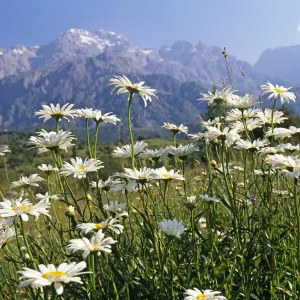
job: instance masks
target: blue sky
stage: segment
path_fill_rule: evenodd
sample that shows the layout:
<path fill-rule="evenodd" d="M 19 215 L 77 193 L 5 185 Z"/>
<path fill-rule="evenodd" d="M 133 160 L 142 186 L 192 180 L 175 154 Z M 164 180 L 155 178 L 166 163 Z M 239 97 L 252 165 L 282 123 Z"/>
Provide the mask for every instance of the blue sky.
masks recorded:
<path fill-rule="evenodd" d="M 226 46 L 229 53 L 253 64 L 264 49 L 300 44 L 300 0 L 143 0 L 2 0 L 0 16 L 0 47 L 8 48 L 18 44 L 31 45 L 38 45 L 45 44 L 53 40 L 61 33 L 70 28 L 99 29 L 111 30 L 124 35 L 132 42 L 138 46 L 157 49 L 164 44 L 170 45 L 179 39 L 188 40 L 192 42 L 201 41 L 207 45 Z"/>

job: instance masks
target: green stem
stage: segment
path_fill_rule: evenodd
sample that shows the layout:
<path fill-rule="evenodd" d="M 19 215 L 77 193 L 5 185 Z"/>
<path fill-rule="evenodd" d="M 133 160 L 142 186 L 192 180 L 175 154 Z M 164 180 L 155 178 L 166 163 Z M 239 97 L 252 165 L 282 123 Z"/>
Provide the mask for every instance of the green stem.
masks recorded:
<path fill-rule="evenodd" d="M 296 214 L 297 230 L 297 255 L 298 273 L 300 273 L 300 225 L 299 204 L 297 198 L 297 184 L 298 180 L 296 177 L 294 180 L 294 187 L 293 194 L 295 205 Z M 300 289 L 299 290 L 300 292 Z"/>
<path fill-rule="evenodd" d="M 27 236 L 27 234 L 25 233 L 23 221 L 22 221 L 20 217 L 21 229 L 21 233 L 24 239 L 25 245 L 31 260 L 35 267 L 36 269 L 37 267 L 37 266 L 32 254 L 28 241 Z"/>
<path fill-rule="evenodd" d="M 135 167 L 134 149 L 134 143 L 132 130 L 131 123 L 131 107 L 132 99 L 134 94 L 131 92 L 129 93 L 128 104 L 128 109 L 127 113 L 128 121 L 128 128 L 130 137 L 131 147 L 131 154 L 132 168 L 134 171 Z"/>
<path fill-rule="evenodd" d="M 173 141 L 174 147 L 177 147 L 176 137 L 176 133 L 174 131 L 173 136 Z"/>
<path fill-rule="evenodd" d="M 91 159 L 92 157 L 91 146 L 90 141 L 89 126 L 88 122 L 88 118 L 86 118 L 86 139 L 88 140 L 86 140 L 90 156 Z"/>
<path fill-rule="evenodd" d="M 56 132 L 60 131 L 59 130 L 59 120 L 57 117 L 55 120 L 56 124 L 55 129 L 56 127 Z"/>
<path fill-rule="evenodd" d="M 97 122 L 96 123 L 95 135 L 94 144 L 94 157 L 96 160 L 97 156 L 97 144 L 98 138 L 99 124 L 101 123 Z"/>

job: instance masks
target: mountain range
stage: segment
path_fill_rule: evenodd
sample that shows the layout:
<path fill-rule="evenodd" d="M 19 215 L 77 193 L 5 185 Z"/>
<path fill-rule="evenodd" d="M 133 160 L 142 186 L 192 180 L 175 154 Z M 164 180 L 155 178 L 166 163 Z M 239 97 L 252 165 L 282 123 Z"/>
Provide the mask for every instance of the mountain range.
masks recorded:
<path fill-rule="evenodd" d="M 145 109 L 141 100 L 137 100 L 133 108 L 133 123 L 135 127 L 145 127 L 158 126 L 166 122 L 191 124 L 199 121 L 197 114 L 205 114 L 206 105 L 197 100 L 200 92 L 205 92 L 212 89 L 213 85 L 220 87 L 225 83 L 230 86 L 228 71 L 232 79 L 232 85 L 237 86 L 240 92 L 259 93 L 259 86 L 267 80 L 275 78 L 284 82 L 292 82 L 300 86 L 300 82 L 288 72 L 295 73 L 298 65 L 290 63 L 291 68 L 283 68 L 280 59 L 285 59 L 285 49 L 264 52 L 254 66 L 229 55 L 228 59 L 229 71 L 226 67 L 222 49 L 214 46 L 207 46 L 200 42 L 196 44 L 186 41 L 178 41 L 170 46 L 163 46 L 158 50 L 141 48 L 134 45 L 125 37 L 113 32 L 101 30 L 90 31 L 79 29 L 71 29 L 61 34 L 58 38 L 46 45 L 26 47 L 21 45 L 16 46 L 10 49 L 0 49 L 0 126 L 5 127 L 14 127 L 37 126 L 41 123 L 37 118 L 33 118 L 34 112 L 40 109 L 42 104 L 59 103 L 74 103 L 77 108 L 91 107 L 99 109 L 104 112 L 113 112 L 123 119 L 126 118 L 126 109 L 127 105 L 126 96 L 111 95 L 111 86 L 108 86 L 109 79 L 114 75 L 126 75 L 134 82 L 145 81 L 147 85 L 158 90 L 158 98 Z M 293 52 L 294 56 L 290 55 L 289 60 L 296 59 L 300 54 L 300 45 L 298 50 Z M 278 64 L 274 67 L 274 59 Z"/>

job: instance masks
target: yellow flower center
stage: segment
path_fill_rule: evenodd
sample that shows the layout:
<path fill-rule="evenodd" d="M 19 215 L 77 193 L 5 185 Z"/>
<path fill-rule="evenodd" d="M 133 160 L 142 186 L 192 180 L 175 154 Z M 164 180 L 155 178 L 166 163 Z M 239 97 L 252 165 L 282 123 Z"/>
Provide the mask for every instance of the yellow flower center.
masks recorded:
<path fill-rule="evenodd" d="M 78 170 L 82 172 L 86 169 L 85 168 L 84 166 L 78 166 Z"/>
<path fill-rule="evenodd" d="M 285 91 L 279 88 L 274 88 L 274 92 L 275 91 L 278 93 L 282 93 Z"/>
<path fill-rule="evenodd" d="M 196 297 L 198 299 L 206 299 L 206 295 L 205 294 L 201 294 Z"/>
<path fill-rule="evenodd" d="M 21 205 L 23 206 L 15 206 L 11 209 L 13 210 L 14 210 L 14 211 L 18 209 L 22 211 L 23 212 L 29 212 L 31 210 L 31 206 L 25 205 Z"/>
<path fill-rule="evenodd" d="M 92 244 L 92 245 L 94 249 L 98 249 L 99 247 L 99 245 L 97 244 Z"/>
<path fill-rule="evenodd" d="M 48 272 L 42 275 L 43 278 L 48 279 L 48 277 L 52 276 L 56 278 L 62 276 L 66 276 L 68 275 L 64 272 L 58 271 L 51 271 L 49 272 Z"/>
<path fill-rule="evenodd" d="M 101 223 L 96 223 L 98 224 L 95 224 L 96 229 L 101 229 L 102 227 Z"/>
<path fill-rule="evenodd" d="M 161 176 L 165 179 L 172 179 L 172 176 L 167 173 L 162 173 Z"/>

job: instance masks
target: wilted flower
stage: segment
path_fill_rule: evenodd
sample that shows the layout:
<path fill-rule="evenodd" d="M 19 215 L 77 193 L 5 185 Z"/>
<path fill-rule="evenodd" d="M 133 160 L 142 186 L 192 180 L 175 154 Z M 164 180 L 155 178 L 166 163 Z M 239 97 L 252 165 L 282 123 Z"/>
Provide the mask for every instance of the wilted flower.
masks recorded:
<path fill-rule="evenodd" d="M 96 252 L 99 256 L 101 251 L 102 252 L 111 253 L 111 245 L 116 243 L 118 241 L 114 240 L 110 237 L 105 238 L 105 234 L 102 231 L 102 229 L 100 229 L 95 236 L 93 236 L 90 240 L 84 237 L 80 239 L 71 239 L 68 244 L 67 249 L 71 252 L 83 251 L 83 258 L 86 258 L 90 253 L 91 252 Z"/>
<path fill-rule="evenodd" d="M 42 105 L 43 109 L 35 113 L 36 116 L 41 116 L 38 118 L 44 118 L 44 122 L 52 118 L 56 120 L 61 120 L 59 119 L 64 118 L 69 121 L 68 117 L 72 117 L 73 119 L 76 114 L 76 110 L 72 110 L 74 104 L 65 103 L 61 108 L 59 103 L 55 107 L 51 102 L 50 106 L 46 105 Z"/>
<path fill-rule="evenodd" d="M 105 168 L 101 165 L 103 164 L 100 160 L 96 159 L 89 159 L 87 158 L 83 161 L 81 157 L 76 157 L 76 159 L 71 158 L 71 164 L 65 161 L 61 169 L 60 174 L 64 175 L 65 176 L 74 175 L 74 178 L 76 178 L 80 179 L 85 178 L 87 173 L 90 172 L 95 172 L 101 168 Z"/>
<path fill-rule="evenodd" d="M 269 94 L 268 99 L 267 97 L 268 100 L 273 98 L 274 99 L 280 98 L 282 104 L 286 103 L 285 102 L 289 103 L 290 100 L 295 102 L 295 99 L 296 97 L 294 93 L 288 91 L 292 88 L 284 88 L 286 87 L 276 85 L 276 86 L 273 85 L 269 82 L 268 81 L 265 85 L 261 85 L 262 91 L 263 89 L 262 96 L 268 94 Z"/>
<path fill-rule="evenodd" d="M 83 261 L 79 263 L 74 262 L 67 264 L 68 263 L 63 263 L 56 267 L 52 264 L 46 266 L 42 264 L 38 266 L 39 271 L 38 271 L 25 267 L 24 266 L 22 271 L 17 272 L 21 274 L 20 281 L 20 287 L 24 287 L 29 285 L 33 288 L 40 288 L 54 284 L 55 289 L 57 294 L 60 295 L 63 293 L 63 284 L 74 282 L 82 284 L 83 283 L 78 275 L 86 274 L 85 272 L 81 273 L 79 272 L 86 268 L 86 263 Z"/>
<path fill-rule="evenodd" d="M 136 93 L 140 95 L 144 102 L 146 108 L 147 105 L 147 101 L 151 102 L 152 98 L 150 97 L 155 97 L 157 98 L 156 94 L 156 90 L 144 85 L 144 82 L 137 83 L 133 83 L 124 75 L 122 76 L 114 76 L 115 78 L 110 79 L 110 84 L 115 86 L 112 91 L 117 90 L 117 94 L 126 93 L 132 94 L 132 95 Z"/>

